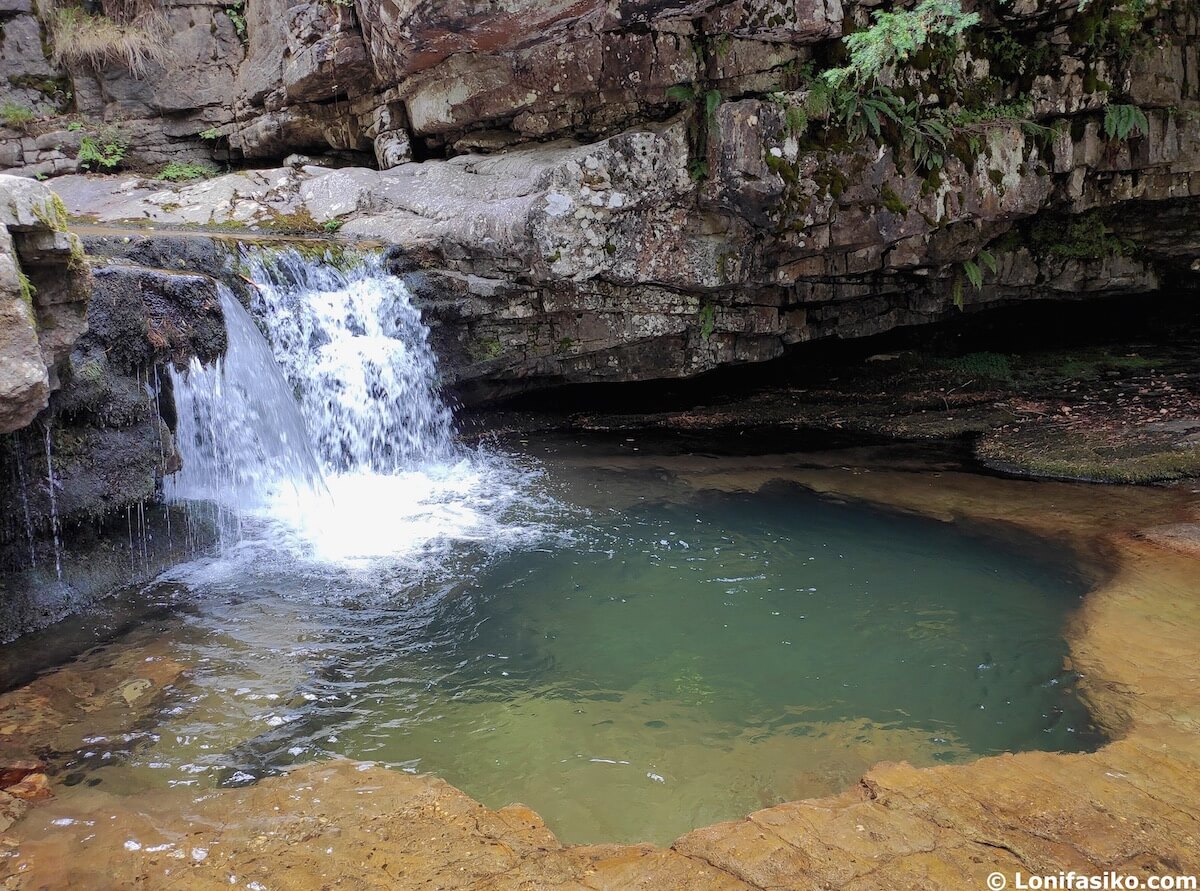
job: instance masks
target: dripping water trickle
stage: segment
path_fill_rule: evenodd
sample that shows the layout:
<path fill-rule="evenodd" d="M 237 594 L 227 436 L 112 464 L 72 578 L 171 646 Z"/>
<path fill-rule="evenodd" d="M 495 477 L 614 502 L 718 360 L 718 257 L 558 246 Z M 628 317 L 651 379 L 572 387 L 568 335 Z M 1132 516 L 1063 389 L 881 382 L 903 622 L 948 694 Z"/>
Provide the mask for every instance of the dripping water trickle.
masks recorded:
<path fill-rule="evenodd" d="M 56 493 L 56 482 L 53 469 L 51 436 L 52 432 L 51 423 L 48 419 L 44 424 L 45 455 L 47 466 L 47 487 L 50 506 L 56 577 L 60 582 L 62 579 L 60 532 Z"/>
<path fill-rule="evenodd" d="M 162 477 L 166 477 L 168 465 L 162 425 L 161 395 L 162 391 L 162 383 L 159 375 L 158 366 L 153 365 L 153 383 L 151 391 L 151 422 L 159 428 L 155 431 L 159 447 L 159 466 Z M 174 544 L 172 534 L 171 511 L 169 506 L 165 506 L 163 510 L 168 549 L 173 552 Z"/>
<path fill-rule="evenodd" d="M 28 492 L 24 463 L 25 459 L 24 444 L 20 436 L 16 436 L 14 440 L 15 456 L 15 465 L 25 526 L 30 558 L 30 567 L 37 568 L 37 562 L 34 533 L 31 513 L 29 505 Z"/>
<path fill-rule="evenodd" d="M 133 530 L 132 523 L 132 509 L 130 505 L 126 505 L 128 546 L 130 567 L 130 580 L 136 577 L 136 569 L 134 559 Z"/>

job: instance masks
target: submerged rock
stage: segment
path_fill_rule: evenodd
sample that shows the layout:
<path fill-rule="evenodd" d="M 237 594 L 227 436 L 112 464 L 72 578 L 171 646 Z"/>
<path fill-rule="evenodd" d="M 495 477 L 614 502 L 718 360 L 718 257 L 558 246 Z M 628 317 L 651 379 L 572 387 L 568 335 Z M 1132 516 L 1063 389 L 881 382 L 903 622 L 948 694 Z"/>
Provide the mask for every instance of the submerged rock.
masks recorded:
<path fill-rule="evenodd" d="M 0 832 L 7 831 L 25 812 L 27 805 L 22 801 L 0 790 Z"/>
<path fill-rule="evenodd" d="M 6 793 L 16 799 L 27 802 L 43 801 L 53 797 L 49 779 L 44 773 L 29 773 L 19 781 L 3 789 Z"/>
<path fill-rule="evenodd" d="M 43 773 L 46 768 L 45 763 L 35 760 L 13 760 L 0 764 L 0 789 L 6 789 L 17 784 L 31 774 Z"/>

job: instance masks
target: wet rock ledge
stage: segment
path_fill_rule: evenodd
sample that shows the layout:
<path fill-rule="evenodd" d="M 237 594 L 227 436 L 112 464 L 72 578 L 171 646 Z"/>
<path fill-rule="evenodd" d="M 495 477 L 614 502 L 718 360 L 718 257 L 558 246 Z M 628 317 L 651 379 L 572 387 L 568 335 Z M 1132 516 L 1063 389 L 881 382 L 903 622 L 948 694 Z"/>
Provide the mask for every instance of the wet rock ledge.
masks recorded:
<path fill-rule="evenodd" d="M 0 174 L 0 434 L 0 643 L 73 612 L 124 584 L 150 577 L 205 540 L 201 529 L 187 542 L 177 517 L 173 536 L 168 511 L 158 500 L 164 475 L 179 465 L 173 438 L 174 411 L 166 365 L 184 366 L 193 356 L 210 362 L 224 351 L 225 332 L 214 280 L 209 276 L 85 256 L 81 240 L 68 230 L 63 204 L 45 185 Z"/>

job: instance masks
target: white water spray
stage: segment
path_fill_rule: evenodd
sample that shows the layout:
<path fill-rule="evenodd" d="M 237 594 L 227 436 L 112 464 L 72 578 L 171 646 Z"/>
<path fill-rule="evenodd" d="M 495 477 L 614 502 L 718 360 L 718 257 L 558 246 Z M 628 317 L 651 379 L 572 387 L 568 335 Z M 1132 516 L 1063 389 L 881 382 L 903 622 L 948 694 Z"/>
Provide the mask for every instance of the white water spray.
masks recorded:
<path fill-rule="evenodd" d="M 168 486 L 168 498 L 214 505 L 227 556 L 241 549 L 257 570 L 266 562 L 380 569 L 380 563 L 421 571 L 434 553 L 462 540 L 499 545 L 530 530 L 502 516 L 517 499 L 528 476 L 504 459 L 460 446 L 454 438 L 451 413 L 437 393 L 436 361 L 427 341 L 428 333 L 402 282 L 386 273 L 374 257 L 347 271 L 288 252 L 269 258 L 251 257 L 248 264 L 254 287 L 251 308 L 265 328 L 266 338 L 229 290 L 220 292 L 230 338 L 225 358 L 207 369 L 194 361 L 185 374 L 171 373 L 179 417 L 177 435 L 184 468 Z"/>

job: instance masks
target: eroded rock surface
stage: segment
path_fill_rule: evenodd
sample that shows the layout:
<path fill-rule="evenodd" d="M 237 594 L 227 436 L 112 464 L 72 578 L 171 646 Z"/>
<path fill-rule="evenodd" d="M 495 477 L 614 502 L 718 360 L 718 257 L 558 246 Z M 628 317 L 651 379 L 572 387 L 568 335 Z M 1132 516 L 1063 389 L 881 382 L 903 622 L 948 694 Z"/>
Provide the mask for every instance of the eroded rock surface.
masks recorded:
<path fill-rule="evenodd" d="M 890 81 L 915 122 L 919 109 L 944 105 L 955 132 L 931 164 L 915 155 L 911 122 L 850 133 L 807 105 L 818 72 L 837 56 L 843 32 L 869 23 L 872 10 L 849 0 L 557 2 L 360 0 L 350 4 L 257 0 L 246 6 L 172 3 L 163 8 L 163 54 L 142 77 L 114 64 L 70 68 L 83 130 L 56 120 L 0 142 L 0 162 L 28 175 L 65 173 L 80 141 L 123 129 L 129 164 L 156 172 L 168 158 L 248 161 L 264 167 L 179 189 L 157 180 L 59 183 L 74 212 L 101 220 L 341 231 L 393 243 L 438 274 L 426 292 L 440 347 L 471 400 L 564 383 L 682 377 L 724 366 L 773 358 L 812 339 L 857 337 L 1022 300 L 1074 300 L 1099 294 L 1150 295 L 1157 300 L 1196 288 L 1200 241 L 1195 222 L 1200 194 L 1199 18 L 1193 2 L 989 5 L 949 66 L 932 51 L 916 55 Z M 1106 121 L 1111 108 L 1134 108 L 1146 123 L 1118 139 Z"/>
<path fill-rule="evenodd" d="M 0 475 L 0 571 L 5 573 L 0 608 L 0 641 L 67 615 L 122 584 L 153 575 L 186 551 L 170 537 L 170 510 L 156 503 L 164 475 L 179 467 L 172 429 L 174 413 L 166 366 L 185 367 L 193 356 L 210 363 L 225 350 L 225 330 L 214 278 L 145 266 L 126 259 L 88 260 L 78 237 L 67 229 L 66 211 L 58 197 L 40 182 L 0 175 Z M 217 272 L 222 261 L 207 263 L 206 271 Z"/>
<path fill-rule="evenodd" d="M 469 402 L 564 383 L 686 377 L 726 365 L 774 359 L 798 343 L 827 338 L 856 338 L 1015 302 L 1123 294 L 1170 300 L 1163 283 L 1184 288 L 1200 246 L 1191 226 L 1200 203 L 1200 179 L 1191 187 L 1200 123 L 1165 123 L 1146 138 L 1152 152 L 1115 160 L 1123 175 L 1081 162 L 1054 174 L 1051 157 L 1017 126 L 993 129 L 970 164 L 951 158 L 934 190 L 885 145 L 825 154 L 803 153 L 782 134 L 784 110 L 772 102 L 749 100 L 719 106 L 722 141 L 709 161 L 711 176 L 699 190 L 688 173 L 692 150 L 684 120 L 631 131 L 592 144 L 558 141 L 492 155 L 466 155 L 386 170 L 308 166 L 238 173 L 179 188 L 137 178 L 60 177 L 54 185 L 73 213 L 98 222 L 320 231 L 328 225 L 349 236 L 397 246 L 401 271 L 423 270 L 419 291 L 441 358 Z M 1065 187 L 1078 188 L 1072 205 L 1086 213 L 1121 175 L 1125 209 L 1119 217 L 1046 215 Z M 1084 226 L 1108 246 L 1091 255 L 1062 247 L 1071 226 Z M 978 288 L 963 285 L 963 266 L 985 250 L 997 268 Z M 1080 147 L 1095 136 L 1085 129 Z"/>
<path fill-rule="evenodd" d="M 67 230 L 65 211 L 54 193 L 40 183 L 0 174 L 0 434 L 26 426 L 48 403 L 50 393 L 60 385 L 60 371 L 75 341 L 84 330 L 88 291 L 87 271 L 78 239 Z"/>

